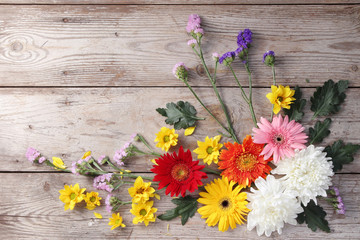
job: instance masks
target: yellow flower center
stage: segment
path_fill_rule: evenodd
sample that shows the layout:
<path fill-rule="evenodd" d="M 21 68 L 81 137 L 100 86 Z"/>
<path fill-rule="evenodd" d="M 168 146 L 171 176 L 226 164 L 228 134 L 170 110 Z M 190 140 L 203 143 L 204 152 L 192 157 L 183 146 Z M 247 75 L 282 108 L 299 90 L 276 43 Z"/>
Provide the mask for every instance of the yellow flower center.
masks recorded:
<path fill-rule="evenodd" d="M 139 213 L 140 213 L 140 215 L 144 216 L 148 213 L 147 212 L 145 209 L 141 209 Z"/>
<path fill-rule="evenodd" d="M 255 155 L 248 153 L 244 153 L 239 156 L 238 157 L 236 162 L 239 170 L 245 172 L 251 171 L 253 170 L 255 166 L 258 161 L 257 162 L 257 158 Z"/>
<path fill-rule="evenodd" d="M 228 210 L 231 206 L 232 205 L 231 200 L 227 198 L 224 198 L 219 201 L 219 205 L 220 209 L 224 210 Z"/>
<path fill-rule="evenodd" d="M 280 102 L 284 101 L 283 100 L 283 97 L 279 96 L 278 96 L 277 100 Z"/>
<path fill-rule="evenodd" d="M 96 200 L 96 198 L 95 197 L 91 197 L 90 200 L 91 202 L 95 202 Z"/>
<path fill-rule="evenodd" d="M 137 189 L 136 193 L 139 194 L 143 194 L 145 190 L 142 186 L 141 188 Z"/>
<path fill-rule="evenodd" d="M 189 168 L 184 164 L 178 164 L 174 166 L 171 171 L 171 175 L 175 180 L 180 181 L 186 180 L 189 176 Z"/>
<path fill-rule="evenodd" d="M 213 152 L 213 148 L 212 147 L 208 147 L 206 151 L 209 155 L 210 154 Z"/>
<path fill-rule="evenodd" d="M 167 134 L 166 137 L 165 135 L 163 139 L 164 141 L 165 142 L 169 142 L 170 140 L 170 138 Z"/>
<path fill-rule="evenodd" d="M 74 200 L 76 198 L 76 194 L 75 193 L 71 193 L 70 198 L 72 200 Z"/>
<path fill-rule="evenodd" d="M 115 225 L 120 225 L 120 219 L 118 219 L 115 221 Z"/>

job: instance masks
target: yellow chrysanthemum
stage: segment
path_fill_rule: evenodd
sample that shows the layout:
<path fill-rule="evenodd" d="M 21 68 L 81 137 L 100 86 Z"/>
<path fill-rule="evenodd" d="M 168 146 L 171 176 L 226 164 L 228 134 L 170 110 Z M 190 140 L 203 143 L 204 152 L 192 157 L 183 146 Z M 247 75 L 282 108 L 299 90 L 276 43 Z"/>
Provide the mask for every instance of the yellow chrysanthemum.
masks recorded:
<path fill-rule="evenodd" d="M 87 152 L 83 155 L 82 159 L 84 159 L 91 155 L 91 153 L 93 152 L 89 151 Z"/>
<path fill-rule="evenodd" d="M 83 192 L 87 189 L 85 188 L 81 188 L 81 190 L 78 183 L 73 186 L 71 184 L 70 186 L 66 185 L 65 184 L 64 189 L 60 190 L 59 191 L 60 194 L 59 199 L 63 202 L 65 203 L 64 209 L 67 210 L 70 208 L 72 211 L 75 205 L 75 204 L 80 202 L 83 200 L 84 196 Z"/>
<path fill-rule="evenodd" d="M 53 165 L 57 167 L 57 168 L 54 169 L 60 168 L 62 169 L 66 169 L 66 165 L 64 163 L 61 158 L 56 157 L 52 157 L 53 163 Z"/>
<path fill-rule="evenodd" d="M 115 214 L 114 212 L 112 215 L 112 218 L 109 218 L 110 221 L 109 221 L 108 225 L 112 226 L 111 229 L 112 230 L 120 226 L 122 227 L 126 227 L 126 225 L 122 223 L 123 221 L 123 220 L 119 213 Z"/>
<path fill-rule="evenodd" d="M 223 146 L 224 145 L 219 143 L 219 142 L 221 138 L 221 134 L 212 138 L 206 137 L 204 142 L 197 141 L 198 146 L 199 147 L 194 150 L 194 153 L 198 154 L 198 159 L 203 159 L 204 163 L 207 163 L 209 166 L 214 160 L 214 163 L 218 164 L 218 158 L 220 154 L 220 150 Z"/>
<path fill-rule="evenodd" d="M 91 193 L 86 193 L 86 197 L 85 195 L 84 199 L 87 205 L 86 208 L 90 210 L 92 210 L 96 208 L 96 206 L 100 206 L 100 200 L 103 198 L 99 197 L 99 192 L 89 192 Z"/>
<path fill-rule="evenodd" d="M 178 141 L 178 134 L 175 134 L 175 129 L 170 129 L 166 127 L 162 127 L 160 132 L 159 132 L 155 135 L 157 136 L 155 140 L 153 141 L 157 142 L 156 147 L 162 148 L 163 151 L 168 151 L 171 146 L 176 146 Z"/>
<path fill-rule="evenodd" d="M 157 210 L 157 208 L 152 208 L 153 204 L 153 201 L 149 201 L 145 203 L 136 204 L 132 204 L 132 209 L 129 211 L 135 216 L 133 219 L 133 224 L 137 224 L 143 222 L 145 223 L 145 226 L 148 226 L 149 222 L 155 222 L 156 218 L 156 215 L 154 214 Z"/>
<path fill-rule="evenodd" d="M 128 190 L 129 194 L 132 198 L 132 202 L 135 203 L 144 203 L 149 200 L 150 197 L 154 197 L 154 195 L 155 189 L 151 187 L 151 182 L 144 182 L 141 176 L 138 176 L 134 184 L 134 187 L 130 187 Z"/>
<path fill-rule="evenodd" d="M 197 210 L 202 216 L 202 218 L 207 218 L 206 223 L 210 226 L 214 226 L 219 222 L 218 229 L 223 232 L 228 230 L 229 226 L 233 229 L 236 228 L 236 224 L 243 224 L 243 221 L 245 221 L 244 215 L 248 214 L 249 210 L 246 206 L 248 202 L 246 200 L 247 194 L 244 192 L 240 192 L 241 188 L 239 185 L 234 190 L 233 187 L 236 183 L 232 181 L 229 182 L 227 178 L 223 177 L 222 179 L 216 179 L 211 183 L 206 185 L 205 188 L 207 192 L 200 192 L 200 197 L 197 201 L 205 205 Z"/>
<path fill-rule="evenodd" d="M 283 108 L 290 109 L 290 104 L 294 103 L 292 101 L 297 100 L 293 97 L 295 93 L 295 90 L 291 90 L 289 86 L 283 87 L 285 86 L 279 85 L 279 87 L 272 85 L 271 88 L 272 92 L 267 94 L 266 96 L 269 100 L 274 106 L 272 111 L 276 114 Z"/>

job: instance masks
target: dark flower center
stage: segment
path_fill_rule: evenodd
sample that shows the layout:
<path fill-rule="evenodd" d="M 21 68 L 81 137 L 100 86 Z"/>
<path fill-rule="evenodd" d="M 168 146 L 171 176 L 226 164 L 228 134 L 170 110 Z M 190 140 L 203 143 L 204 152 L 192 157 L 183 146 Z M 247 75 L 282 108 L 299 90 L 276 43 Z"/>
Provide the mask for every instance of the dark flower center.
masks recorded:
<path fill-rule="evenodd" d="M 142 193 L 146 190 L 142 187 L 138 189 L 137 189 L 136 193 L 139 194 L 144 194 Z"/>
<path fill-rule="evenodd" d="M 284 141 L 284 136 L 280 134 L 276 134 L 278 135 L 275 135 L 273 139 L 275 144 L 282 144 Z"/>
<path fill-rule="evenodd" d="M 95 202 L 96 200 L 96 198 L 95 197 L 91 197 L 90 200 L 91 202 Z"/>
<path fill-rule="evenodd" d="M 250 153 L 244 153 L 239 156 L 238 156 L 236 161 L 237 165 L 237 167 L 240 171 L 245 172 L 252 171 L 257 163 L 257 157 L 254 155 Z"/>
<path fill-rule="evenodd" d="M 140 215 L 144 216 L 148 213 L 147 212 L 145 209 L 141 209 L 139 213 L 140 213 Z"/>
<path fill-rule="evenodd" d="M 169 142 L 170 140 L 169 136 L 165 135 L 167 136 L 164 136 L 163 140 L 165 141 L 163 142 Z"/>
<path fill-rule="evenodd" d="M 219 201 L 220 207 L 221 209 L 226 210 L 231 207 L 231 202 L 228 198 L 224 198 Z"/>
<path fill-rule="evenodd" d="M 183 164 L 178 164 L 174 166 L 173 167 L 171 171 L 171 175 L 174 179 L 178 181 L 182 181 L 186 180 L 189 176 L 190 170 L 187 165 Z"/>
<path fill-rule="evenodd" d="M 283 97 L 280 96 L 276 99 L 280 102 L 284 101 L 283 100 Z"/>
<path fill-rule="evenodd" d="M 223 207 L 225 208 L 228 207 L 229 203 L 227 200 L 224 200 L 224 202 L 223 200 L 221 204 L 222 206 Z"/>

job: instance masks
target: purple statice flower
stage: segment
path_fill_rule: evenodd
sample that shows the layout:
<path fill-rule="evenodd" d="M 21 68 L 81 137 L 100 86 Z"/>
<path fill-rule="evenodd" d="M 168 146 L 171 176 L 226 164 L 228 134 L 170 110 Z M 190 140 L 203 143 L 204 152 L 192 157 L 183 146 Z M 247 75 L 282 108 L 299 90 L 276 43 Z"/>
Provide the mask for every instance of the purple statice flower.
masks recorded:
<path fill-rule="evenodd" d="M 346 210 L 345 206 L 341 197 L 339 191 L 337 187 L 332 186 L 331 185 L 330 190 L 327 191 L 333 196 L 333 198 L 329 198 L 332 203 L 332 204 L 334 208 L 338 214 L 345 214 Z"/>
<path fill-rule="evenodd" d="M 199 16 L 200 15 L 195 14 L 191 14 L 190 16 L 189 14 L 188 23 L 186 29 L 187 32 L 190 33 L 195 31 L 196 29 L 200 28 L 201 20 Z"/>
<path fill-rule="evenodd" d="M 44 162 L 46 159 L 45 157 L 41 156 L 38 160 L 38 161 L 40 164 Z"/>
<path fill-rule="evenodd" d="M 123 160 L 126 158 L 127 154 L 126 149 L 125 151 L 122 147 L 122 149 L 116 151 L 113 157 L 113 160 L 118 164 L 116 165 L 123 166 L 124 164 Z"/>
<path fill-rule="evenodd" d="M 111 199 L 113 195 L 112 194 L 108 194 L 105 200 L 106 210 L 110 213 L 112 212 L 112 208 L 114 207 L 112 207 L 110 199 Z"/>
<path fill-rule="evenodd" d="M 202 36 L 203 34 L 204 36 L 204 30 L 202 28 L 198 28 L 194 30 L 194 33 Z"/>
<path fill-rule="evenodd" d="M 106 155 L 102 155 L 97 159 L 97 163 L 101 165 L 105 164 L 108 159 Z"/>
<path fill-rule="evenodd" d="M 226 65 L 232 64 L 230 63 L 234 60 L 235 56 L 235 52 L 231 51 L 233 52 L 228 52 L 222 55 L 219 59 L 219 63 L 222 64 L 224 61 L 225 66 Z"/>
<path fill-rule="evenodd" d="M 174 76 L 178 79 L 182 80 L 186 80 L 188 73 L 188 69 L 183 62 L 178 62 L 180 63 L 175 64 L 175 66 L 174 66 L 172 71 Z"/>
<path fill-rule="evenodd" d="M 346 208 L 345 210 L 345 206 L 340 195 L 338 195 L 337 198 L 337 207 L 336 205 L 337 209 L 336 212 L 339 214 L 345 214 Z"/>
<path fill-rule="evenodd" d="M 250 29 L 244 29 L 244 31 L 240 31 L 238 35 L 237 40 L 238 47 L 243 47 L 241 48 L 245 49 L 249 47 L 251 42 L 252 42 L 252 33 Z"/>
<path fill-rule="evenodd" d="M 113 188 L 113 187 L 110 182 L 111 182 L 111 180 L 113 173 L 110 173 L 106 174 L 100 175 L 94 178 L 93 185 L 96 189 L 103 190 L 110 192 L 112 192 Z"/>
<path fill-rule="evenodd" d="M 40 156 L 41 155 L 40 152 L 35 149 L 31 147 L 30 146 L 27 150 L 26 154 L 26 158 L 31 162 L 33 163 L 36 162 L 36 161 Z"/>
<path fill-rule="evenodd" d="M 130 137 L 130 141 L 133 142 L 133 141 L 137 141 L 137 138 L 138 134 L 137 133 L 133 133 Z"/>
<path fill-rule="evenodd" d="M 268 51 L 264 53 L 263 58 L 263 63 L 268 66 L 273 66 L 275 63 L 275 55 L 274 51 Z"/>
<path fill-rule="evenodd" d="M 192 39 L 188 41 L 187 44 L 188 46 L 195 47 L 196 43 L 197 43 L 195 39 Z"/>
<path fill-rule="evenodd" d="M 339 190 L 337 187 L 332 186 L 331 188 L 334 192 L 335 196 L 339 196 L 340 195 Z"/>

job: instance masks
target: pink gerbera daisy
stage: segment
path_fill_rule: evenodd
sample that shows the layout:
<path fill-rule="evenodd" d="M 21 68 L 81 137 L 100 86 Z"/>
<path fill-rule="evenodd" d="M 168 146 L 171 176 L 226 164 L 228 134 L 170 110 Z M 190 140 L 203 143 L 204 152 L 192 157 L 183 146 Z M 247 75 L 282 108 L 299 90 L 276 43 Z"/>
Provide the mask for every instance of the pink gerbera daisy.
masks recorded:
<path fill-rule="evenodd" d="M 277 116 L 279 117 L 274 117 L 271 124 L 266 118 L 261 118 L 261 123 L 257 123 L 259 128 L 253 128 L 254 136 L 254 143 L 261 144 L 267 144 L 262 151 L 260 155 L 264 155 L 264 160 L 269 159 L 273 155 L 274 163 L 278 163 L 281 158 L 286 157 L 290 157 L 294 156 L 294 149 L 303 149 L 307 147 L 303 144 L 307 142 L 308 136 L 304 132 L 304 127 L 298 123 L 293 120 L 289 122 L 288 115 L 283 119 L 281 115 Z"/>

